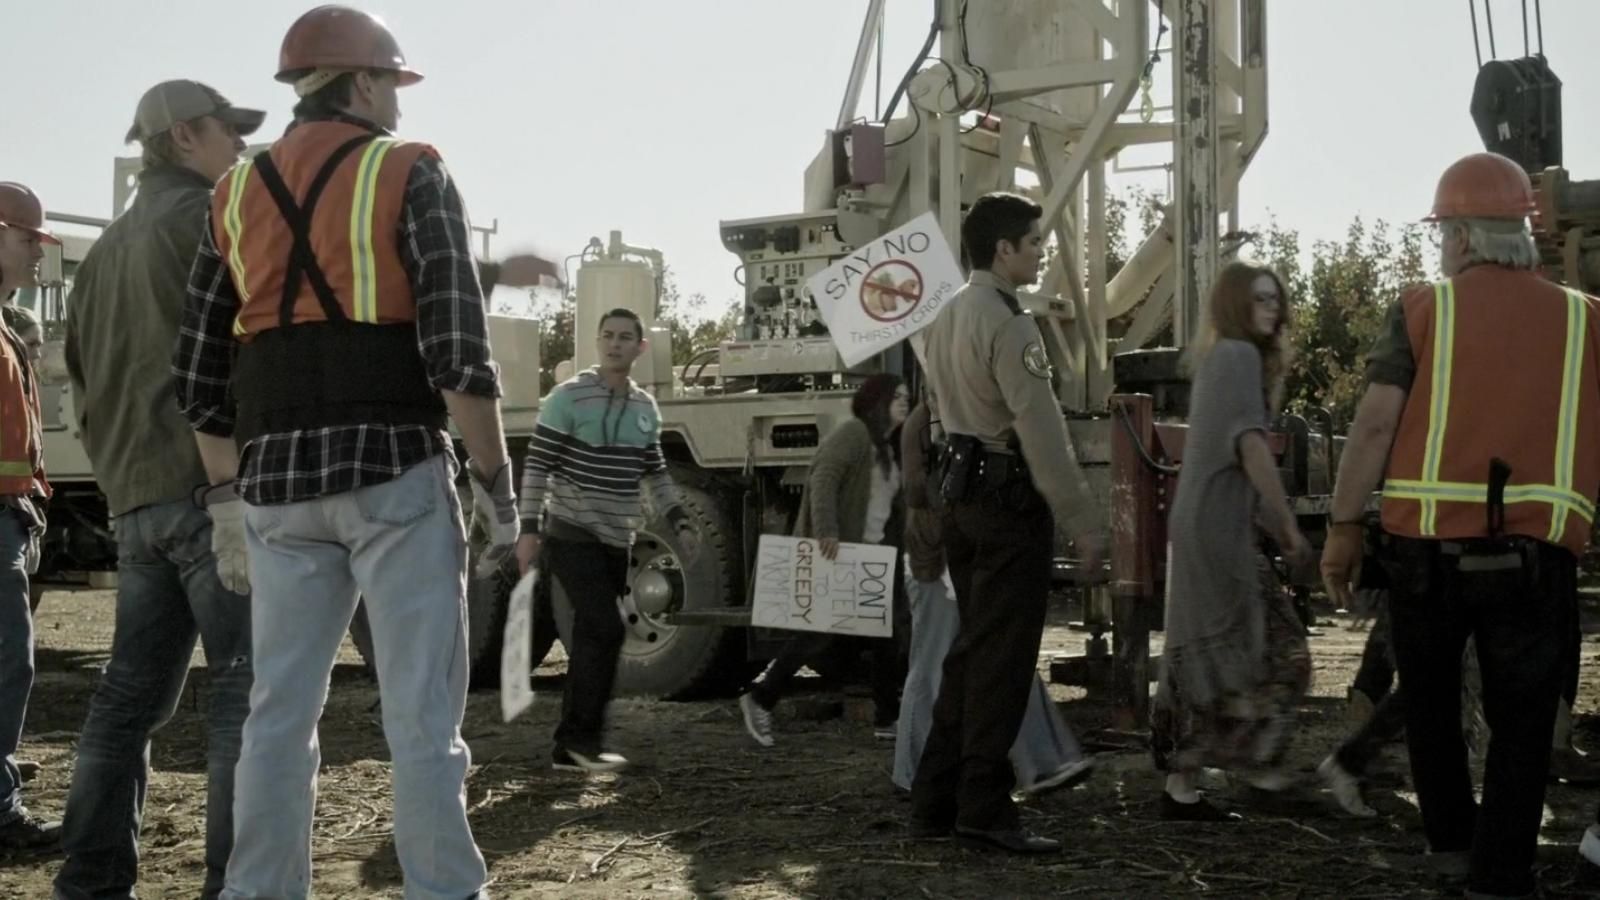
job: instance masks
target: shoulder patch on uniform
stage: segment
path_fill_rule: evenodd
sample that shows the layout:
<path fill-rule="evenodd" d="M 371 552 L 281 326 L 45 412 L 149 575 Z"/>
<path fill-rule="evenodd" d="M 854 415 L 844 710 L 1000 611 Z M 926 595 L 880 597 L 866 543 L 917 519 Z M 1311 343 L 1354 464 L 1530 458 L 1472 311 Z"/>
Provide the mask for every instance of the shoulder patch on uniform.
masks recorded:
<path fill-rule="evenodd" d="M 653 420 L 650 414 L 642 412 L 637 415 L 637 426 L 641 432 L 648 433 L 652 430 L 653 424 Z"/>
<path fill-rule="evenodd" d="M 1025 367 L 1030 373 L 1039 378 L 1050 378 L 1052 373 L 1052 367 L 1042 343 L 1035 341 L 1026 345 L 1022 353 L 1022 360 Z"/>

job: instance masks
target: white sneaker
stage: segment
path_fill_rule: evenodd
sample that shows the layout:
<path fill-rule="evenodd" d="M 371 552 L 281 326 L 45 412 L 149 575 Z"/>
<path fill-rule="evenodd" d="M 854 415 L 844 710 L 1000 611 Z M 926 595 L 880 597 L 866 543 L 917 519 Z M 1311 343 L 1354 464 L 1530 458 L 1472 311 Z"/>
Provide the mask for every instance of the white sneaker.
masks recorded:
<path fill-rule="evenodd" d="M 1595 865 L 1600 867 L 1600 824 L 1588 826 L 1579 846 L 1579 852 L 1582 858 Z"/>
<path fill-rule="evenodd" d="M 740 696 L 739 703 L 747 731 L 758 744 L 764 747 L 771 747 L 774 743 L 772 732 L 772 713 L 760 705 L 751 694 L 747 693 Z"/>
<path fill-rule="evenodd" d="M 565 771 L 599 773 L 614 772 L 627 767 L 629 761 L 620 754 L 609 752 L 602 752 L 591 754 L 560 748 L 553 750 L 552 766 L 555 770 Z"/>
<path fill-rule="evenodd" d="M 1318 767 L 1318 773 L 1331 793 L 1344 811 L 1351 815 L 1359 817 L 1376 817 L 1378 812 L 1366 804 L 1362 795 L 1360 779 L 1341 767 L 1334 755 L 1329 755 Z"/>

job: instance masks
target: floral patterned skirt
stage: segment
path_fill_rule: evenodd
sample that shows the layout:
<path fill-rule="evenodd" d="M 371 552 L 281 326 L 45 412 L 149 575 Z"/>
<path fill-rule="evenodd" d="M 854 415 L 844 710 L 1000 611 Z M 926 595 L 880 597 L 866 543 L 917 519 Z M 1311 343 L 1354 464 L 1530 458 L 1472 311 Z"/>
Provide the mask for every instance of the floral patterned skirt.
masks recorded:
<path fill-rule="evenodd" d="M 1259 561 L 1261 600 L 1265 605 L 1265 655 L 1262 678 L 1252 690 L 1228 695 L 1206 705 L 1188 702 L 1179 686 L 1181 680 L 1171 666 L 1163 666 L 1162 680 L 1158 686 L 1151 713 L 1151 745 L 1156 767 L 1164 772 L 1191 771 L 1203 767 L 1234 769 L 1276 766 L 1281 760 L 1292 732 L 1297 707 L 1310 688 L 1311 662 L 1305 629 L 1294 609 L 1292 597 L 1264 555 Z"/>

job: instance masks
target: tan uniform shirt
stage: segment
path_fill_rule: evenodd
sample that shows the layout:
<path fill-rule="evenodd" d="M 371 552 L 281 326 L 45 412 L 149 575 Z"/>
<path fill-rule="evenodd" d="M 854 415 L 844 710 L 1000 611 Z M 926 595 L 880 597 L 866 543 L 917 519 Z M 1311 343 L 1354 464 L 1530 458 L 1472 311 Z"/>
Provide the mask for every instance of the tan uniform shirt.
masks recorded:
<path fill-rule="evenodd" d="M 988 270 L 975 271 L 947 308 L 925 331 L 924 353 L 929 390 L 943 433 L 977 436 L 989 451 L 1009 453 L 1013 436 L 1018 440 L 1034 484 L 1051 509 L 1058 527 L 1073 537 L 1102 530 L 1102 519 L 1077 462 L 1060 406 L 1052 390 L 1050 365 L 1038 327 L 1030 316 L 1015 313 L 1007 301 L 1015 288 Z"/>

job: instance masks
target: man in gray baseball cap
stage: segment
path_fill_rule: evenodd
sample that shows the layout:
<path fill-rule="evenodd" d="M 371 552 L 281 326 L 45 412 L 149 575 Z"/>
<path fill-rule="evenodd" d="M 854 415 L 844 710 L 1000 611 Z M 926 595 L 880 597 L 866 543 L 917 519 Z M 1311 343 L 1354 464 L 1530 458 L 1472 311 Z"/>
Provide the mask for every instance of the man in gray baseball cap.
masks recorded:
<path fill-rule="evenodd" d="M 211 87 L 196 81 L 180 79 L 162 82 L 149 89 L 139 101 L 134 121 L 125 138 L 126 142 L 143 141 L 169 131 L 175 125 L 209 117 L 232 128 L 237 135 L 244 137 L 254 133 L 264 121 L 265 112 L 233 106 L 225 97 Z"/>
<path fill-rule="evenodd" d="M 55 900 L 132 896 L 138 873 L 138 840 L 148 776 L 150 736 L 170 718 L 181 694 L 196 639 L 203 644 L 209 672 L 207 731 L 206 874 L 201 896 L 210 900 L 220 893 L 231 847 L 234 774 L 253 676 L 249 602 L 219 575 L 209 514 L 191 500 L 192 488 L 208 483 L 191 431 L 177 404 L 170 364 L 186 296 L 188 275 L 198 249 L 215 184 L 237 161 L 247 135 L 260 128 L 265 113 L 232 106 L 220 93 L 198 82 L 183 80 L 160 83 L 142 95 L 128 139 L 141 142 L 144 163 L 135 200 L 96 240 L 77 271 L 69 300 L 65 353 L 79 431 L 109 508 L 118 545 L 119 577 L 110 660 L 91 700 L 80 740 L 62 831 L 66 860 L 55 881 Z"/>

